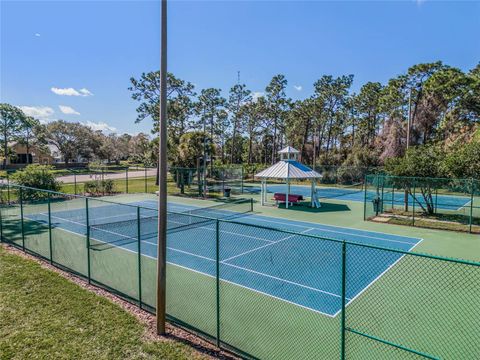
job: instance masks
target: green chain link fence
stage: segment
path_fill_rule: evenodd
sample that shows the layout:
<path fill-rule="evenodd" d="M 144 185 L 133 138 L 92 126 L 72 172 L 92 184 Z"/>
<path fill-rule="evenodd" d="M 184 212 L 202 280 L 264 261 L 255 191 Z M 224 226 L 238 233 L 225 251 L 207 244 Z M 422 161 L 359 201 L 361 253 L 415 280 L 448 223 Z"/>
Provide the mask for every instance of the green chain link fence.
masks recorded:
<path fill-rule="evenodd" d="M 252 211 L 251 200 L 240 200 L 210 208 L 168 213 L 167 260 L 167 313 L 170 321 L 246 358 L 277 359 L 418 359 L 477 359 L 480 353 L 480 337 L 478 330 L 480 317 L 480 263 L 451 259 L 327 238 L 243 223 L 230 218 L 231 213 L 242 214 Z M 83 277 L 93 284 L 120 296 L 148 311 L 155 312 L 157 209 L 9 185 L 0 185 L 0 233 L 2 241 L 42 258 L 67 271 Z M 241 262 L 249 251 L 245 246 L 247 241 L 259 242 L 253 262 L 255 270 Z M 329 314 L 319 310 L 322 305 L 339 310 L 335 313 Z M 371 278 L 384 264 L 392 264 L 375 278 Z M 366 281 L 371 284 L 359 292 L 359 285 Z M 189 263 L 185 262 L 185 254 L 190 254 Z"/>
<path fill-rule="evenodd" d="M 396 224 L 461 231 L 466 231 L 472 233 L 480 233 L 480 181 L 472 179 L 404 177 L 381 175 L 367 175 L 365 182 L 365 219 Z"/>

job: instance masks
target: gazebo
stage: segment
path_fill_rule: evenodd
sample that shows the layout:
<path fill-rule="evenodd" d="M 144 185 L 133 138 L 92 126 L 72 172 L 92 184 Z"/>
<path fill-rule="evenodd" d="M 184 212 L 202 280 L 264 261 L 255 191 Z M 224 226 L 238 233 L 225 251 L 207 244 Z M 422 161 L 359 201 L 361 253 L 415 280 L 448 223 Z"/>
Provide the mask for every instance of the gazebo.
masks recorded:
<path fill-rule="evenodd" d="M 287 146 L 279 152 L 281 159 L 280 161 L 268 168 L 256 174 L 255 177 L 260 178 L 261 180 L 261 204 L 264 205 L 267 201 L 267 179 L 277 179 L 284 180 L 286 184 L 286 193 L 285 200 L 286 208 L 289 208 L 290 182 L 292 180 L 303 180 L 307 179 L 311 180 L 311 206 L 321 207 L 316 194 L 316 179 L 321 178 L 321 175 L 307 166 L 298 162 L 297 158 L 299 153 L 299 151 L 290 146 Z"/>

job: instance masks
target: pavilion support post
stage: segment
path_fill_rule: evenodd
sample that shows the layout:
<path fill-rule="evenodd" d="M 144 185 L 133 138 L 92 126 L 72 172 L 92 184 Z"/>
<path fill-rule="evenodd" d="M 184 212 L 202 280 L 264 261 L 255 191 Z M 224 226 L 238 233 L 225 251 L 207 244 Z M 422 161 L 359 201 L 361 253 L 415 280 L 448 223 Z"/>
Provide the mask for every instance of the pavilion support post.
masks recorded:
<path fill-rule="evenodd" d="M 314 193 L 315 181 L 316 180 L 312 179 L 311 186 L 311 206 L 313 209 L 314 205 Z"/>
<path fill-rule="evenodd" d="M 290 208 L 289 207 L 289 202 L 290 186 L 290 182 L 288 178 L 286 184 L 287 184 L 286 197 L 286 209 Z"/>
<path fill-rule="evenodd" d="M 264 193 L 265 191 L 265 181 L 266 180 L 262 179 L 261 184 L 261 205 L 264 206 L 265 204 L 265 197 Z"/>

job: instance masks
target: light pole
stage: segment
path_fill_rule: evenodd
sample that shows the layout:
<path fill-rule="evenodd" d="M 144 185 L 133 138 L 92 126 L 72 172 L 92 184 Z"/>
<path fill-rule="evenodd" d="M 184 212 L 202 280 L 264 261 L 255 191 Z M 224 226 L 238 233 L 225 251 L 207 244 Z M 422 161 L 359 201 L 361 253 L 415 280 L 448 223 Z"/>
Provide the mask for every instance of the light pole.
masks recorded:
<path fill-rule="evenodd" d="M 160 110 L 159 137 L 159 180 L 158 219 L 157 264 L 157 283 L 156 316 L 156 322 L 157 334 L 161 335 L 165 335 L 166 307 L 166 253 L 167 219 L 167 122 L 167 27 L 167 0 L 161 0 L 161 56 L 160 79 Z"/>

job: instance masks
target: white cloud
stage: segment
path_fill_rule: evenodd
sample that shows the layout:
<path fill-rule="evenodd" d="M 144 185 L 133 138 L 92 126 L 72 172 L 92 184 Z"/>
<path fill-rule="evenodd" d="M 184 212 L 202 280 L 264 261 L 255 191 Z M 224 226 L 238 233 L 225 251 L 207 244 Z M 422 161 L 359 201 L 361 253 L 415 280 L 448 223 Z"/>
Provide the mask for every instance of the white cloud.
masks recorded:
<path fill-rule="evenodd" d="M 39 37 L 42 35 L 38 33 L 35 33 L 34 35 L 35 37 Z"/>
<path fill-rule="evenodd" d="M 50 107 L 44 106 L 19 106 L 20 109 L 28 116 L 30 116 L 40 120 L 43 123 L 45 123 L 52 120 L 50 117 L 54 114 L 54 110 Z"/>
<path fill-rule="evenodd" d="M 62 113 L 69 115 L 80 115 L 80 113 L 76 111 L 76 110 L 69 106 L 61 105 L 59 105 L 59 107 Z"/>
<path fill-rule="evenodd" d="M 301 85 L 294 85 L 295 90 L 299 91 L 303 91 L 301 90 L 303 89 Z"/>
<path fill-rule="evenodd" d="M 116 132 L 117 130 L 116 128 L 109 125 L 104 122 L 97 122 L 97 123 L 90 121 L 88 121 L 84 124 L 89 127 L 95 131 L 99 131 L 98 130 L 106 132 Z"/>
<path fill-rule="evenodd" d="M 266 94 L 263 92 L 252 92 L 252 101 L 254 101 L 254 102 L 258 100 L 258 98 L 263 96 Z"/>
<path fill-rule="evenodd" d="M 79 91 L 82 95 L 83 96 L 93 96 L 93 92 L 92 94 L 88 89 L 84 88 L 80 89 Z"/>
<path fill-rule="evenodd" d="M 89 96 L 93 96 L 93 92 L 92 94 L 88 89 L 84 88 L 77 90 L 73 88 L 60 88 L 52 87 L 51 90 L 54 93 L 58 95 L 65 96 L 82 96 L 84 97 Z"/>
<path fill-rule="evenodd" d="M 420 6 L 428 0 L 413 0 L 416 2 L 417 6 Z"/>

